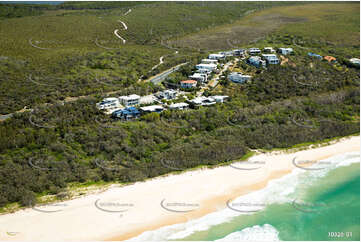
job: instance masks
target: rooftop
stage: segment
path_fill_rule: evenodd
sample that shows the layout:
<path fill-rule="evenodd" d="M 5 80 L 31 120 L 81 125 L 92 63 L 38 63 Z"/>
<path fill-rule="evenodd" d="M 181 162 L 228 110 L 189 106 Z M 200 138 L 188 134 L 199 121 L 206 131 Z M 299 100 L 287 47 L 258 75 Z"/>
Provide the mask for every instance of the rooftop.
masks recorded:
<path fill-rule="evenodd" d="M 130 94 L 132 95 L 125 96 L 121 96 L 118 98 L 125 100 L 129 100 L 140 99 L 140 96 L 135 94 Z"/>
<path fill-rule="evenodd" d="M 185 81 L 181 81 L 181 83 L 186 83 L 190 84 L 197 83 L 197 81 L 193 80 L 183 80 Z"/>

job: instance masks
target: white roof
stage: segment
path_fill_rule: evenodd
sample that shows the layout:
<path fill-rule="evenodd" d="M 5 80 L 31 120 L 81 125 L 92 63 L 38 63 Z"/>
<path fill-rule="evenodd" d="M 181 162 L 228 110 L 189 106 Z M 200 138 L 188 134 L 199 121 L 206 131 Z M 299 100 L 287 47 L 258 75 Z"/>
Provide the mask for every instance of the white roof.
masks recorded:
<path fill-rule="evenodd" d="M 360 61 L 360 59 L 356 58 L 351 58 L 350 60 L 351 62 L 355 62 L 359 63 Z"/>
<path fill-rule="evenodd" d="M 166 90 L 164 90 L 163 93 L 177 93 L 177 91 L 176 90 L 168 89 Z"/>
<path fill-rule="evenodd" d="M 278 48 L 281 50 L 288 50 L 292 51 L 294 49 L 290 48 Z"/>
<path fill-rule="evenodd" d="M 211 54 L 208 56 L 219 57 L 224 57 L 224 54 L 217 53 L 219 54 Z"/>
<path fill-rule="evenodd" d="M 211 62 L 218 62 L 218 60 L 212 59 L 202 59 L 202 62 L 210 61 Z"/>
<path fill-rule="evenodd" d="M 208 75 L 203 73 L 196 73 L 198 72 L 195 73 L 192 75 L 188 77 L 195 77 L 193 78 L 199 77 L 203 77 Z"/>
<path fill-rule="evenodd" d="M 132 95 L 125 96 L 121 96 L 118 98 L 125 100 L 129 100 L 140 99 L 140 96 L 135 94 L 130 94 Z"/>
<path fill-rule="evenodd" d="M 266 47 L 263 49 L 273 49 L 273 47 Z"/>
<path fill-rule="evenodd" d="M 196 65 L 199 67 L 210 67 L 215 68 L 218 66 L 214 64 L 202 64 L 204 63 Z"/>
<path fill-rule="evenodd" d="M 104 98 L 103 101 L 118 101 L 118 99 L 114 97 L 107 97 L 109 98 Z"/>
<path fill-rule="evenodd" d="M 192 102 L 198 104 L 200 104 L 207 100 L 213 102 L 214 102 L 214 99 L 212 97 L 208 97 L 200 96 L 202 97 L 198 97 L 194 99 L 190 100 Z"/>
<path fill-rule="evenodd" d="M 185 107 L 189 106 L 189 104 L 182 102 L 180 103 L 176 103 L 169 105 L 169 108 L 172 108 Z"/>
<path fill-rule="evenodd" d="M 158 105 L 153 105 L 149 106 L 141 107 L 140 109 L 144 111 L 155 111 L 157 109 L 164 109 L 162 106 Z"/>
<path fill-rule="evenodd" d="M 211 96 L 211 98 L 216 99 L 224 99 L 230 97 L 228 96 L 222 96 L 216 95 L 218 96 Z"/>

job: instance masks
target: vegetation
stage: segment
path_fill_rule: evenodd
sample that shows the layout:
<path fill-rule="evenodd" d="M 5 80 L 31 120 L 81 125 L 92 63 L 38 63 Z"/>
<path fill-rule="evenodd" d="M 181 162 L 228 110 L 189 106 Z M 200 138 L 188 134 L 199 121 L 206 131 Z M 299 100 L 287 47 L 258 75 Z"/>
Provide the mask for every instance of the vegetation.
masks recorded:
<path fill-rule="evenodd" d="M 233 69 L 252 74 L 253 80 L 245 84 L 235 84 L 223 79 L 215 89 L 207 91 L 207 95 L 228 95 L 232 100 L 212 106 L 186 111 L 176 111 L 144 115 L 138 120 L 126 122 L 113 120 L 95 108 L 95 104 L 101 98 L 108 95 L 121 95 L 133 93 L 144 95 L 162 88 L 140 80 L 180 63 L 190 62 L 168 77 L 168 82 L 176 83 L 189 75 L 194 65 L 208 53 L 183 47 L 176 55 L 174 50 L 161 44 L 162 35 L 168 38 L 181 30 L 186 34 L 204 29 L 219 29 L 214 26 L 237 20 L 250 9 L 261 9 L 282 3 L 190 3 L 186 2 L 142 3 L 132 6 L 134 10 L 126 16 L 121 15 L 131 6 L 123 2 L 120 10 L 117 2 L 105 4 L 84 2 L 58 4 L 53 10 L 41 9 L 41 15 L 6 19 L 0 22 L 0 33 L 7 33 L 8 39 L 1 39 L 0 76 L 0 112 L 5 114 L 20 109 L 25 105 L 34 108 L 32 112 L 17 113 L 11 118 L 0 123 L 0 206 L 5 212 L 9 208 L 32 205 L 37 202 L 67 198 L 68 187 L 115 182 L 126 183 L 138 181 L 168 173 L 203 166 L 213 166 L 248 156 L 253 149 L 270 149 L 291 147 L 301 143 L 314 142 L 359 133 L 360 92 L 359 87 L 359 69 L 349 64 L 346 59 L 359 54 L 359 44 L 348 40 L 344 42 L 333 34 L 326 40 L 321 32 L 307 32 L 304 25 L 309 23 L 321 26 L 329 18 L 321 13 L 316 20 L 299 21 L 303 8 L 336 10 L 333 4 L 310 4 L 299 6 L 284 6 L 261 11 L 256 15 L 248 16 L 245 21 L 263 16 L 259 21 L 267 26 L 270 14 L 279 13 L 292 15 L 294 7 L 299 15 L 285 18 L 297 18 L 297 23 L 293 20 L 294 32 L 286 33 L 288 25 L 269 26 L 272 32 L 262 32 L 262 39 L 252 45 L 263 47 L 267 45 L 275 47 L 292 46 L 296 53 L 278 66 L 269 66 L 266 71 L 238 62 Z M 130 42 L 125 45 L 114 41 L 113 30 L 119 27 L 118 19 L 126 20 L 129 29 L 121 34 Z M 337 57 L 338 63 L 333 64 L 307 57 L 308 51 Z M 358 3 L 337 4 L 339 15 L 359 14 L 354 8 Z M 159 63 L 160 56 L 165 56 L 165 62 L 152 72 L 152 67 Z M 352 21 L 348 29 L 352 35 L 357 24 Z M 154 42 L 146 32 L 153 25 Z M 29 44 L 30 37 L 33 44 L 44 49 L 37 49 Z M 91 41 L 98 37 L 98 46 Z M 193 22 L 202 22 L 202 26 L 197 26 Z M 338 15 L 337 21 L 343 21 Z"/>

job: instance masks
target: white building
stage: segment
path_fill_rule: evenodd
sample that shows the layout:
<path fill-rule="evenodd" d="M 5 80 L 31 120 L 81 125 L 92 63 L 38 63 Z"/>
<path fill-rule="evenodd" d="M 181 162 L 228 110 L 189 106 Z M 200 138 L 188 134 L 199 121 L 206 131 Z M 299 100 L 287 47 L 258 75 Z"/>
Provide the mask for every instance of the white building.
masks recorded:
<path fill-rule="evenodd" d="M 213 71 L 216 70 L 217 66 L 216 64 L 200 64 L 196 65 L 196 67 L 198 70 L 205 69 L 209 71 Z"/>
<path fill-rule="evenodd" d="M 256 55 L 261 53 L 261 50 L 258 48 L 250 48 L 248 51 L 250 55 Z"/>
<path fill-rule="evenodd" d="M 201 96 L 199 97 L 198 97 L 194 99 L 190 100 L 190 102 L 194 104 L 196 106 L 208 106 L 216 104 L 216 102 L 214 98 Z"/>
<path fill-rule="evenodd" d="M 177 92 L 177 91 L 169 89 L 167 90 L 165 90 L 161 92 L 158 94 L 158 98 L 171 100 L 172 99 L 176 98 L 178 93 Z"/>
<path fill-rule="evenodd" d="M 225 57 L 225 55 L 223 54 L 210 54 L 208 57 L 208 59 L 213 59 L 218 60 L 226 58 Z"/>
<path fill-rule="evenodd" d="M 228 79 L 232 81 L 232 82 L 239 83 L 243 83 L 249 81 L 251 78 L 251 76 L 247 75 L 243 75 L 242 73 L 238 72 L 232 72 L 229 76 L 228 74 Z"/>
<path fill-rule="evenodd" d="M 182 102 L 180 103 L 175 103 L 168 106 L 169 109 L 172 110 L 183 110 L 189 107 L 189 104 Z"/>
<path fill-rule="evenodd" d="M 349 61 L 353 64 L 358 65 L 360 65 L 360 59 L 355 58 L 351 58 Z"/>
<path fill-rule="evenodd" d="M 278 64 L 280 63 L 278 57 L 274 54 L 262 54 L 262 56 L 266 61 L 269 64 Z"/>
<path fill-rule="evenodd" d="M 193 80 L 184 80 L 186 81 L 182 81 L 180 82 L 181 88 L 192 88 L 196 87 L 197 83 L 197 81 Z"/>
<path fill-rule="evenodd" d="M 125 106 L 129 106 L 138 105 L 140 102 L 140 96 L 135 94 L 131 94 L 133 95 L 125 96 L 120 96 L 119 99 L 121 103 Z"/>
<path fill-rule="evenodd" d="M 201 62 L 203 64 L 217 64 L 218 62 L 218 60 L 214 59 L 202 59 Z"/>
<path fill-rule="evenodd" d="M 265 47 L 264 50 L 265 53 L 275 53 L 276 51 L 271 47 Z"/>
<path fill-rule="evenodd" d="M 223 103 L 227 98 L 228 100 L 229 96 L 211 96 L 209 97 L 213 99 L 218 103 Z"/>
<path fill-rule="evenodd" d="M 262 60 L 261 57 L 257 56 L 253 56 L 249 58 L 248 61 L 249 64 L 257 67 L 265 67 L 266 65 L 266 61 Z"/>
<path fill-rule="evenodd" d="M 159 113 L 165 110 L 162 106 L 158 105 L 152 105 L 150 106 L 145 106 L 140 108 L 140 109 L 142 113 L 150 113 L 155 112 Z"/>
<path fill-rule="evenodd" d="M 225 51 L 223 52 L 219 52 L 219 54 L 221 54 L 227 57 L 233 56 L 233 51 Z"/>
<path fill-rule="evenodd" d="M 237 56 L 244 57 L 246 53 L 246 50 L 244 49 L 235 49 L 237 50 L 233 50 L 234 57 L 235 56 Z"/>
<path fill-rule="evenodd" d="M 100 102 L 96 104 L 96 107 L 101 110 L 110 110 L 119 109 L 121 106 L 119 102 L 119 99 L 114 97 L 108 97 L 110 98 L 105 98 Z"/>
<path fill-rule="evenodd" d="M 293 49 L 291 48 L 279 48 L 279 52 L 283 55 L 287 55 L 293 52 Z"/>
<path fill-rule="evenodd" d="M 195 80 L 200 83 L 204 83 L 207 82 L 208 75 L 205 73 L 194 73 L 193 75 L 189 76 L 190 79 Z"/>
<path fill-rule="evenodd" d="M 211 71 L 207 69 L 199 69 L 198 68 L 197 73 L 203 74 L 207 74 L 207 75 L 211 73 L 213 71 Z"/>

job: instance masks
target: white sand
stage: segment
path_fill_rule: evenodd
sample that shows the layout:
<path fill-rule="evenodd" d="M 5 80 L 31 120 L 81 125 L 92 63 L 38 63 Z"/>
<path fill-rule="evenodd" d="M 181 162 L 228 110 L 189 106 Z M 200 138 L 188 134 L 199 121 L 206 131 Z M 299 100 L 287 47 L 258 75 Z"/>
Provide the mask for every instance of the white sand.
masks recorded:
<path fill-rule="evenodd" d="M 293 157 L 302 160 L 318 160 L 339 154 L 360 150 L 360 136 L 350 137 L 333 144 L 317 148 L 300 151 L 293 153 L 275 152 L 262 154 L 252 157 L 250 161 L 264 161 L 266 164 L 248 165 L 233 164 L 237 167 L 259 167 L 259 169 L 251 170 L 240 170 L 229 166 L 225 166 L 212 169 L 205 169 L 187 172 L 180 174 L 157 178 L 144 182 L 139 182 L 132 185 L 121 187 L 114 187 L 100 194 L 91 195 L 50 206 L 38 207 L 47 211 L 56 211 L 48 213 L 37 211 L 31 208 L 0 216 L 0 240 L 45 240 L 49 241 L 60 240 L 117 240 L 129 238 L 137 235 L 146 230 L 155 229 L 165 225 L 184 222 L 188 219 L 200 217 L 206 214 L 226 207 L 226 201 L 254 190 L 260 189 L 266 185 L 268 180 L 280 177 L 288 173 L 293 169 L 297 169 L 292 162 Z M 185 210 L 196 209 L 188 213 L 170 212 L 160 206 L 162 199 L 166 208 L 176 210 Z M 195 206 L 166 206 L 171 202 L 187 203 Z M 109 210 L 128 210 L 124 212 L 105 212 L 95 206 L 97 199 L 99 208 Z M 113 206 L 101 204 L 106 202 L 113 202 Z"/>

